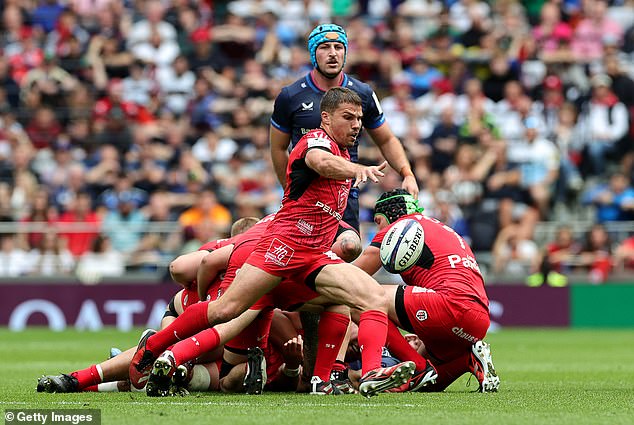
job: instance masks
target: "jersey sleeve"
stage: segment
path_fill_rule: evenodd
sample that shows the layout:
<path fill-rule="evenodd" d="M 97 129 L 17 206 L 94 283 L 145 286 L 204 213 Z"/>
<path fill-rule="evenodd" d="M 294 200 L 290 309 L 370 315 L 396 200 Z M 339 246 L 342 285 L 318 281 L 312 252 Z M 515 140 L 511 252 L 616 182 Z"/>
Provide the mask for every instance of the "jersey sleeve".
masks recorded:
<path fill-rule="evenodd" d="M 363 118 L 362 119 L 364 127 L 370 129 L 374 129 L 380 127 L 385 121 L 385 117 L 381 106 L 378 98 L 374 91 L 368 86 L 366 96 L 364 96 Z"/>
<path fill-rule="evenodd" d="M 306 140 L 307 147 L 306 150 L 307 151 L 315 148 L 324 150 L 335 153 L 336 152 L 334 148 L 334 142 L 320 134 L 308 134 Z"/>
<path fill-rule="evenodd" d="M 290 134 L 292 130 L 292 112 L 290 109 L 290 97 L 287 89 L 285 86 L 275 100 L 274 107 L 270 122 L 273 127 L 285 133 Z"/>
<path fill-rule="evenodd" d="M 370 241 L 370 246 L 374 246 L 375 247 L 380 248 L 385 235 L 387 233 L 387 229 L 389 229 L 389 227 L 386 228 L 376 233 L 371 242 Z"/>

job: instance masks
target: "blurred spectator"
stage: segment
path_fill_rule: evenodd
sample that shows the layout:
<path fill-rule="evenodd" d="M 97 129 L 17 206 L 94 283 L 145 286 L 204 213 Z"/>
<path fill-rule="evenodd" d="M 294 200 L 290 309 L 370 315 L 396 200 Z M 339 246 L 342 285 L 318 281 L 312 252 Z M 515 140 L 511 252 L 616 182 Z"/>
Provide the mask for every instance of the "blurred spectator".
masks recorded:
<path fill-rule="evenodd" d="M 630 236 L 622 241 L 616 248 L 614 254 L 614 261 L 615 269 L 621 271 L 624 269 L 629 272 L 634 269 L 634 236 Z"/>
<path fill-rule="evenodd" d="M 115 277 L 122 276 L 125 272 L 125 262 L 123 254 L 118 252 L 113 249 L 110 239 L 104 235 L 98 235 L 93 242 L 90 250 L 83 254 L 79 259 L 76 270 L 76 274 L 81 281 L 87 283 L 97 283 L 104 277 Z"/>
<path fill-rule="evenodd" d="M 121 202 L 131 202 L 137 209 L 147 203 L 148 195 L 145 191 L 139 189 L 133 186 L 133 183 L 128 173 L 121 172 L 118 174 L 113 188 L 105 190 L 99 197 L 99 205 L 104 206 L 109 211 L 113 211 L 117 210 Z"/>
<path fill-rule="evenodd" d="M 58 222 L 60 226 L 59 237 L 65 240 L 69 251 L 76 257 L 80 256 L 90 248 L 92 242 L 99 232 L 101 221 L 100 217 L 92 210 L 92 202 L 89 194 L 85 192 L 78 192 L 74 199 L 70 201 L 67 211 L 60 215 Z"/>
<path fill-rule="evenodd" d="M 55 27 L 56 22 L 65 8 L 55 0 L 38 0 L 39 5 L 35 7 L 31 14 L 31 17 L 33 24 L 39 26 L 47 33 L 51 32 Z"/>
<path fill-rule="evenodd" d="M 58 238 L 57 232 L 51 231 L 47 231 L 43 236 L 39 244 L 29 252 L 31 265 L 28 273 L 40 276 L 51 276 L 68 275 L 73 269 L 75 262 L 73 255 L 66 247 L 67 239 Z"/>
<path fill-rule="evenodd" d="M 126 191 L 118 194 L 117 204 L 115 209 L 107 211 L 104 216 L 102 225 L 103 233 L 107 235 L 110 239 L 114 249 L 124 254 L 130 254 L 136 251 L 143 236 L 146 230 L 148 220 L 140 210 L 139 205 L 131 193 Z"/>
<path fill-rule="evenodd" d="M 583 11 L 584 17 L 578 24 L 575 29 L 572 42 L 572 48 L 575 59 L 579 62 L 583 63 L 587 63 L 602 59 L 604 52 L 604 41 L 614 38 L 619 44 L 623 37 L 623 30 L 619 23 L 610 19 L 606 16 L 606 12 L 608 4 L 608 0 L 588 0 L 583 3 Z"/>
<path fill-rule="evenodd" d="M 48 33 L 45 45 L 45 53 L 59 58 L 65 58 L 71 55 L 74 48 L 73 44 L 77 44 L 80 52 L 83 52 L 88 43 L 89 35 L 87 31 L 81 27 L 77 21 L 77 16 L 74 11 L 65 8 L 60 14 L 56 22 L 55 29 Z"/>
<path fill-rule="evenodd" d="M 0 90 L 2 91 L 4 99 L 0 104 L 0 109 L 5 110 L 9 108 L 17 108 L 20 100 L 20 87 L 10 74 L 9 62 L 6 56 L 2 56 L 0 59 Z"/>
<path fill-rule="evenodd" d="M 165 9 L 160 0 L 148 0 L 143 5 L 143 15 L 145 19 L 139 21 L 132 25 L 127 37 L 127 46 L 134 56 L 142 60 L 147 63 L 152 63 L 159 67 L 166 66 L 172 63 L 179 53 L 179 49 L 176 39 L 177 33 L 173 26 L 169 23 L 163 20 Z"/>
<path fill-rule="evenodd" d="M 558 113 L 558 120 L 552 132 L 553 141 L 559 150 L 560 160 L 560 172 L 557 184 L 557 200 L 572 203 L 576 200 L 576 196 L 582 188 L 584 183 L 577 165 L 581 162 L 581 153 L 584 140 L 583 127 L 577 120 L 577 111 L 574 105 L 570 103 L 564 103 Z"/>
<path fill-rule="evenodd" d="M 165 105 L 168 110 L 178 116 L 182 115 L 185 112 L 191 96 L 196 78 L 193 72 L 189 70 L 188 62 L 186 57 L 181 55 L 175 58 L 170 67 L 165 67 L 158 70 L 156 77 L 158 85 L 163 96 Z"/>
<path fill-rule="evenodd" d="M 510 225 L 500 231 L 493 246 L 493 268 L 494 272 L 507 274 L 522 277 L 528 275 L 530 270 L 534 270 L 539 257 L 539 250 L 537 244 L 532 240 L 522 238 L 517 229 L 514 225 Z"/>
<path fill-rule="evenodd" d="M 431 172 L 444 173 L 447 168 L 452 165 L 458 146 L 458 139 L 459 129 L 454 120 L 454 112 L 452 106 L 447 106 L 442 110 L 439 121 L 434 128 L 426 142 L 431 149 L 430 155 L 429 153 Z"/>
<path fill-rule="evenodd" d="M 532 34 L 542 55 L 548 60 L 559 60 L 571 57 L 570 48 L 570 42 L 574 32 L 568 23 L 561 20 L 561 12 L 559 6 L 556 2 L 545 2 L 541 9 L 539 24 L 533 28 Z"/>
<path fill-rule="evenodd" d="M 606 161 L 615 157 L 618 142 L 627 134 L 629 127 L 628 111 L 624 104 L 620 102 L 611 89 L 612 79 L 604 74 L 599 74 L 592 77 L 592 96 L 587 105 L 587 123 L 589 134 L 586 147 L 587 163 L 585 167 L 587 174 L 600 175 L 606 171 Z"/>
<path fill-rule="evenodd" d="M 634 219 L 634 187 L 632 187 L 627 176 L 619 172 L 617 172 L 611 175 L 608 184 L 600 184 L 595 187 L 589 188 L 586 192 L 582 194 L 582 202 L 587 205 L 594 205 L 596 208 L 596 219 L 598 223 L 604 223 L 608 221 L 622 221 Z"/>
<path fill-rule="evenodd" d="M 28 252 L 17 245 L 16 240 L 14 235 L 9 233 L 0 234 L 0 277 L 15 277 L 27 274 L 31 265 L 30 256 Z"/>
<path fill-rule="evenodd" d="M 129 67 L 130 75 L 122 80 L 122 101 L 140 105 L 147 107 L 150 102 L 150 94 L 152 91 L 157 89 L 155 82 L 150 78 L 149 74 L 146 70 L 145 65 L 142 61 L 136 60 Z"/>
<path fill-rule="evenodd" d="M 41 63 L 27 72 L 20 81 L 22 97 L 26 105 L 33 108 L 43 105 L 58 107 L 64 106 L 64 96 L 74 89 L 77 84 L 77 79 L 66 71 L 57 65 L 57 61 L 55 56 L 47 54 Z"/>
<path fill-rule="evenodd" d="M 573 271 L 577 261 L 576 259 L 581 251 L 581 245 L 574 240 L 572 229 L 566 225 L 562 225 L 557 230 L 554 240 L 548 243 L 542 253 L 540 253 L 540 260 L 536 263 L 537 267 L 534 273 L 527 277 L 526 282 L 529 286 L 535 287 L 541 285 L 545 282 L 552 286 L 565 286 L 568 281 L 568 275 Z"/>
<path fill-rule="evenodd" d="M 47 106 L 41 106 L 35 112 L 33 118 L 26 128 L 26 132 L 34 146 L 37 149 L 49 148 L 60 134 L 62 130 L 62 127 L 56 118 L 53 109 Z"/>
<path fill-rule="evenodd" d="M 518 165 L 520 187 L 525 191 L 530 204 L 535 205 L 543 218 L 548 216 L 551 199 L 559 173 L 560 160 L 558 151 L 555 145 L 549 140 L 538 136 L 538 121 L 532 117 L 524 120 L 525 140 L 509 148 L 508 155 L 509 161 Z"/>
<path fill-rule="evenodd" d="M 604 226 L 600 224 L 594 224 L 586 234 L 585 241 L 582 247 L 579 258 L 580 269 L 587 272 L 590 281 L 596 284 L 605 282 L 612 268 L 612 251 L 610 238 Z"/>
<path fill-rule="evenodd" d="M 195 204 L 186 210 L 179 216 L 178 221 L 183 228 L 190 228 L 205 222 L 210 222 L 213 226 L 218 235 L 226 234 L 231 226 L 232 218 L 230 211 L 218 202 L 215 194 L 213 190 L 205 188 L 197 196 Z"/>
<path fill-rule="evenodd" d="M 25 224 L 34 223 L 42 223 L 51 226 L 57 222 L 59 216 L 56 208 L 49 203 L 49 196 L 46 190 L 40 189 L 33 195 L 32 204 L 26 216 L 20 221 Z M 26 246 L 30 249 L 40 246 L 44 233 L 42 232 L 26 232 Z"/>

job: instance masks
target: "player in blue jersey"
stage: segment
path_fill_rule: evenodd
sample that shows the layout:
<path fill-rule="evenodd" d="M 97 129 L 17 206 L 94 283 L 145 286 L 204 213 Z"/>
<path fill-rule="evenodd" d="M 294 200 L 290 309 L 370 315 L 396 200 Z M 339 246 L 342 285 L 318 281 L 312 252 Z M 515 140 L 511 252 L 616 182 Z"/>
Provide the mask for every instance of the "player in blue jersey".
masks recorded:
<path fill-rule="evenodd" d="M 319 127 L 321 118 L 319 108 L 322 97 L 328 89 L 338 86 L 349 88 L 361 96 L 363 116 L 362 123 L 392 168 L 400 173 L 403 179 L 402 187 L 414 196 L 418 197 L 418 186 L 400 141 L 392 132 L 384 117 L 378 98 L 370 86 L 345 74 L 343 68 L 345 63 L 348 44 L 346 32 L 342 27 L 332 24 L 320 24 L 309 34 L 308 48 L 314 69 L 304 77 L 283 89 L 276 99 L 273 113 L 271 118 L 270 139 L 272 161 L 280 183 L 285 187 L 289 145 L 294 147 L 301 137 L 310 130 Z M 350 193 L 346 210 L 344 216 L 344 220 L 358 230 L 359 222 L 358 191 L 354 188 Z M 352 162 L 358 162 L 357 142 L 354 147 L 349 149 Z"/>

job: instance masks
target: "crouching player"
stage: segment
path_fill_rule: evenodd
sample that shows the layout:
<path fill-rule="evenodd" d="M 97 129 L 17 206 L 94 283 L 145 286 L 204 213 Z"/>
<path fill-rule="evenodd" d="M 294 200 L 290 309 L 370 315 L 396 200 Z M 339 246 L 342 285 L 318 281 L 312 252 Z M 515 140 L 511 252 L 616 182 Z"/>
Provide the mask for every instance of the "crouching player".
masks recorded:
<path fill-rule="evenodd" d="M 424 357 L 433 362 L 438 373 L 437 383 L 420 388 L 425 391 L 442 391 L 464 373 L 471 372 L 478 379 L 480 392 L 494 392 L 498 390 L 500 380 L 494 368 L 489 344 L 483 341 L 490 324 L 488 302 L 483 279 L 473 253 L 468 245 L 453 229 L 433 218 L 422 215 L 416 199 L 402 188 L 381 194 L 375 205 L 374 220 L 380 230 L 354 264 L 371 275 L 377 272 L 381 266 L 379 254 L 383 238 L 394 223 L 404 219 L 413 219 L 419 222 L 424 230 L 424 250 L 416 265 L 400 274 L 407 285 L 384 285 L 389 302 L 389 316 L 391 320 L 388 331 L 388 348 L 393 355 L 402 361 L 411 360 L 422 366 L 426 361 L 400 335 L 396 325 L 419 336 L 424 345 Z"/>

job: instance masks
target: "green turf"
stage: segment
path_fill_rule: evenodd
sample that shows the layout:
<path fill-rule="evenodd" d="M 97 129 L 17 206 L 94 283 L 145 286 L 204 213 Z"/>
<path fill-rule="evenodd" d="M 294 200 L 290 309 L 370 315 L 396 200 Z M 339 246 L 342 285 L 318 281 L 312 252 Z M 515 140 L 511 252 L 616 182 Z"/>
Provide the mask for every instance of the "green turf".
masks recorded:
<path fill-rule="evenodd" d="M 209 394 L 196 394 L 183 398 L 152 399 L 138 393 L 39 394 L 34 391 L 38 375 L 71 371 L 88 365 L 105 357 L 111 344 L 122 348 L 134 345 L 139 333 L 124 334 L 109 330 L 97 333 L 66 332 L 56 333 L 38 329 L 20 333 L 10 333 L 3 329 L 0 333 L 0 403 L 3 408 L 87 408 L 101 409 L 104 424 L 143 424 L 147 423 L 196 424 L 295 424 L 310 425 L 361 424 L 366 425 L 419 424 L 634 424 L 634 330 L 503 330 L 486 338 L 492 344 L 495 364 L 502 381 L 500 392 L 495 394 L 471 393 L 477 385 L 473 379 L 470 387 L 466 388 L 467 376 L 463 376 L 443 394 L 386 394 L 367 400 L 358 395 L 335 397 L 322 397 L 294 394 L 267 394 L 260 396 Z"/>

